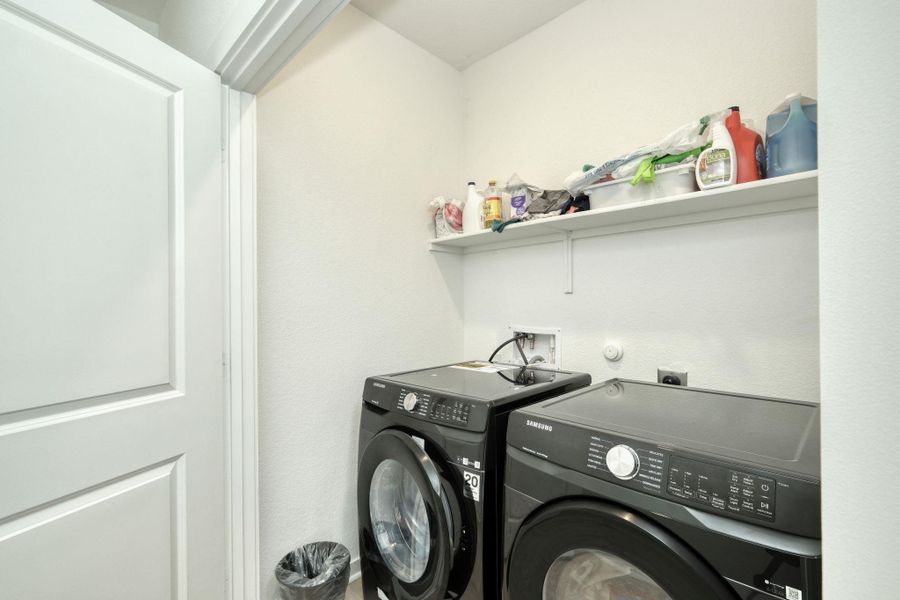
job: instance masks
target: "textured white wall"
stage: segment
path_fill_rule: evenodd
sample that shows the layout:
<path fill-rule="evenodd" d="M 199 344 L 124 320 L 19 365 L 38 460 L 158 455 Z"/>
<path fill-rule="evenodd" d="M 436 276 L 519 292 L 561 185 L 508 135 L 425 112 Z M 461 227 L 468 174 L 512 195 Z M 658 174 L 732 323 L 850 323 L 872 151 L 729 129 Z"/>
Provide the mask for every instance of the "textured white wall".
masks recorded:
<path fill-rule="evenodd" d="M 618 376 L 655 381 L 657 367 L 680 361 L 688 366 L 690 385 L 818 401 L 818 308 L 816 214 L 811 211 L 575 241 L 574 295 L 562 294 L 563 254 L 559 244 L 473 255 L 465 259 L 465 355 L 484 357 L 513 323 L 563 327 L 563 366 L 588 371 L 598 380 Z M 546 187 L 560 187 L 565 176 L 585 162 L 599 162 L 664 136 L 672 129 L 707 112 L 737 104 L 763 128 L 765 115 L 792 90 L 816 96 L 815 6 L 813 1 L 779 2 L 700 1 L 684 4 L 633 2 L 626 0 L 589 0 L 463 72 L 466 98 L 465 176 L 481 182 L 518 172 L 524 179 Z M 602 344 L 607 339 L 619 340 L 626 350 L 622 362 L 610 363 L 602 358 Z"/>
<path fill-rule="evenodd" d="M 459 360 L 462 353 L 462 281 L 457 257 L 434 257 L 425 250 L 429 219 L 425 204 L 434 196 L 459 187 L 463 120 L 460 73 L 354 8 L 345 9 L 258 97 L 259 381 L 260 528 L 263 599 L 276 597 L 271 569 L 279 557 L 298 544 L 323 539 L 342 541 L 357 555 L 355 489 L 358 419 L 365 376 Z"/>
<path fill-rule="evenodd" d="M 893 169 L 878 169 L 877 164 L 888 164 L 896 153 L 900 127 L 896 103 L 900 90 L 896 58 L 900 55 L 900 4 L 892 0 L 872 0 L 862 10 L 857 4 L 834 0 L 819 0 L 819 65 L 821 81 L 819 160 L 822 173 L 820 184 L 821 312 L 823 435 L 823 514 L 825 599 L 897 598 L 900 593 L 900 572 L 895 564 L 900 548 L 900 514 L 897 509 L 900 487 L 895 462 L 900 452 L 900 405 L 898 401 L 896 369 L 900 362 L 900 197 Z"/>
<path fill-rule="evenodd" d="M 563 367 L 590 372 L 596 381 L 616 377 L 656 381 L 656 368 L 681 361 L 689 369 L 689 383 L 693 386 L 818 401 L 817 269 L 816 212 L 804 212 L 576 240 L 574 244 L 574 295 L 563 295 L 563 252 L 559 243 L 469 255 L 465 265 L 465 355 L 485 358 L 511 324 L 561 327 Z M 606 339 L 620 341 L 625 353 L 619 362 L 605 361 L 601 350 Z"/>

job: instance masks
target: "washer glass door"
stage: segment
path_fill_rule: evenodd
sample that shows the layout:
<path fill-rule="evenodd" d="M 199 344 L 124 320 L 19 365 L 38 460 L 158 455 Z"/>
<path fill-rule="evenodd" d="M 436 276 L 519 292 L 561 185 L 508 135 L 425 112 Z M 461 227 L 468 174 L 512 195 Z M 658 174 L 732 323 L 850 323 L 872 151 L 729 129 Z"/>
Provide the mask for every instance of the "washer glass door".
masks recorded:
<path fill-rule="evenodd" d="M 626 560 L 613 554 L 594 549 L 581 548 L 567 551 L 554 560 L 547 572 L 543 587 L 543 600 L 582 600 L 590 598 L 625 598 L 629 600 L 671 600 L 668 594 L 651 578 L 638 568 Z"/>
<path fill-rule="evenodd" d="M 369 493 L 369 507 L 374 536 L 378 549 L 386 565 L 394 576 L 406 583 L 413 583 L 421 578 L 428 564 L 431 545 L 430 524 L 422 493 L 412 476 L 401 463 L 393 459 L 386 459 L 377 466 L 372 477 Z"/>

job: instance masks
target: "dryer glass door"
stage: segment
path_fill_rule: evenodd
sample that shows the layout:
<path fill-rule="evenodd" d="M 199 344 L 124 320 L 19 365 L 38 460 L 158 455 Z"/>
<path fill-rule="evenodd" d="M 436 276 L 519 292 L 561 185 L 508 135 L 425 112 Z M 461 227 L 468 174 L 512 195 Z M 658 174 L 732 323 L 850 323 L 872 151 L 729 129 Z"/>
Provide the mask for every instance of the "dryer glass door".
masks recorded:
<path fill-rule="evenodd" d="M 542 596 L 544 600 L 583 600 L 587 598 L 626 598 L 630 600 L 672 600 L 669 596 L 659 585 L 640 569 L 621 557 L 595 549 L 581 548 L 568 551 L 558 556 L 550 566 L 545 577 Z"/>
<path fill-rule="evenodd" d="M 660 600 L 737 600 L 733 591 L 717 573 L 699 555 L 673 534 L 645 516 L 614 504 L 590 500 L 573 499 L 554 503 L 538 510 L 523 523 L 515 537 L 508 564 L 507 583 L 510 598 L 517 600 L 574 600 L 597 599 Z"/>
<path fill-rule="evenodd" d="M 444 598 L 452 566 L 455 541 L 453 517 L 446 496 L 446 486 L 431 456 L 408 434 L 395 430 L 384 430 L 371 440 L 362 453 L 359 466 L 357 495 L 361 551 L 364 558 L 363 578 L 369 578 L 390 597 L 413 599 Z"/>
<path fill-rule="evenodd" d="M 424 574 L 430 553 L 431 539 L 428 516 L 423 496 L 412 475 L 401 463 L 394 459 L 386 459 L 376 467 L 369 490 L 369 507 L 374 536 L 380 555 L 394 576 L 407 583 L 417 581 Z"/>

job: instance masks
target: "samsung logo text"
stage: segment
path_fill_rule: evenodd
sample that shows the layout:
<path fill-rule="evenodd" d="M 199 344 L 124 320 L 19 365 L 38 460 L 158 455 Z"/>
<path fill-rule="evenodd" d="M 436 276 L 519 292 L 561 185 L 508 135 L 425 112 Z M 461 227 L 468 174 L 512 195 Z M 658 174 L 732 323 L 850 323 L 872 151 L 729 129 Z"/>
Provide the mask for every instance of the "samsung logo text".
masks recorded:
<path fill-rule="evenodd" d="M 551 425 L 535 421 L 528 419 L 526 421 L 526 425 L 537 429 L 552 432 L 553 426 Z"/>

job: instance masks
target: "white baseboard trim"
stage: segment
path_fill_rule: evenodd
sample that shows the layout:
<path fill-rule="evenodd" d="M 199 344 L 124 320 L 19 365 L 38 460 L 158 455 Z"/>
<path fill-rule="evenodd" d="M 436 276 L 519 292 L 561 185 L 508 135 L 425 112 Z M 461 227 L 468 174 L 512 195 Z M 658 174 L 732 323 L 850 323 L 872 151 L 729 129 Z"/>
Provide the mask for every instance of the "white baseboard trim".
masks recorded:
<path fill-rule="evenodd" d="M 351 572 L 349 580 L 351 583 L 359 579 L 361 576 L 360 560 L 358 556 L 357 558 L 351 560 L 350 567 L 350 572 Z"/>

